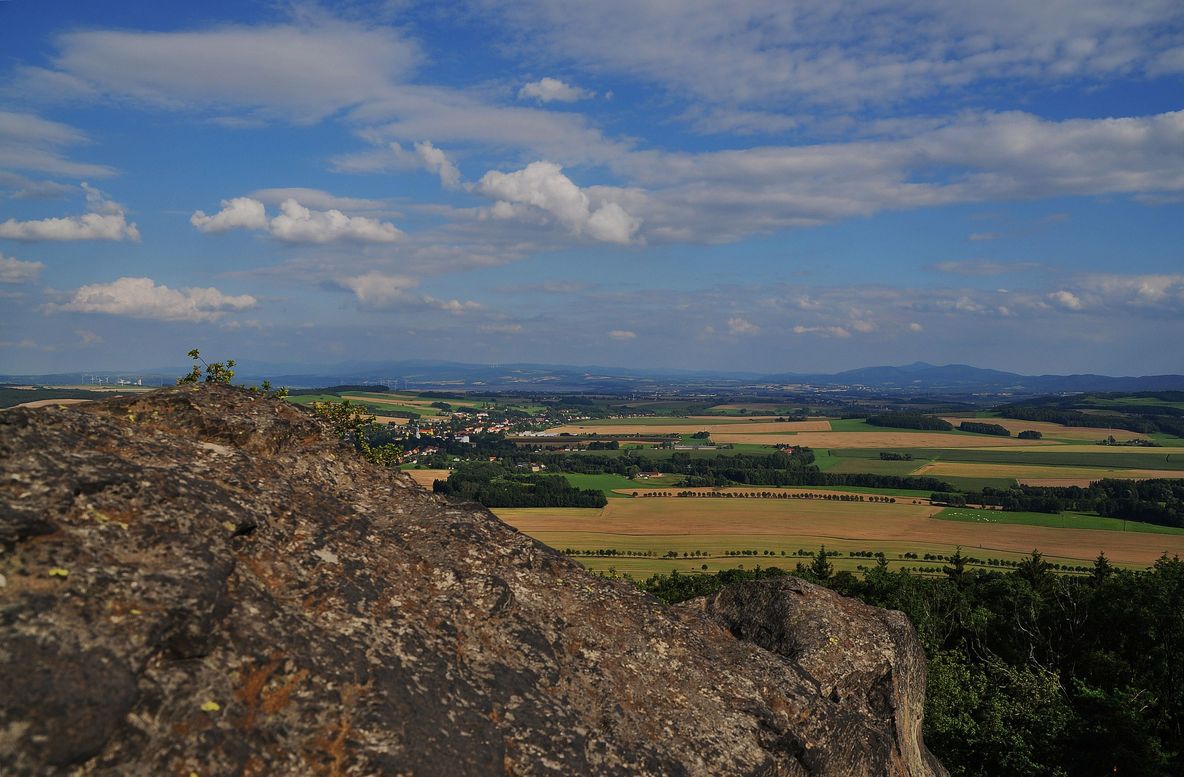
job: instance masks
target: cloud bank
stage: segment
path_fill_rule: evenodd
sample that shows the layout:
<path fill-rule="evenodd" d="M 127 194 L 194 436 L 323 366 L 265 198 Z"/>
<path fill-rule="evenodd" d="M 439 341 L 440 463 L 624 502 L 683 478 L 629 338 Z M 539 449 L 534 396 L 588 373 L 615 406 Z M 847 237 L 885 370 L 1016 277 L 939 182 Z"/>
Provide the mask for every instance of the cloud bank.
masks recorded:
<path fill-rule="evenodd" d="M 279 214 L 268 220 L 264 203 L 251 197 L 239 197 L 222 201 L 222 209 L 211 216 L 198 209 L 190 218 L 191 224 L 200 231 L 207 233 L 219 233 L 237 229 L 266 231 L 279 240 L 290 243 L 321 244 L 337 242 L 372 243 L 393 243 L 403 238 L 405 234 L 391 223 L 363 216 L 350 216 L 335 208 L 324 210 L 312 210 L 291 197 L 281 201 Z"/>
<path fill-rule="evenodd" d="M 163 321 L 187 321 L 191 322 L 214 321 L 228 313 L 246 310 L 256 306 L 257 299 L 250 295 L 227 295 L 214 288 L 194 288 L 172 289 L 147 277 L 122 277 L 113 282 L 85 285 L 77 289 L 69 302 L 45 306 L 49 312 L 99 313 L 118 316 Z"/>

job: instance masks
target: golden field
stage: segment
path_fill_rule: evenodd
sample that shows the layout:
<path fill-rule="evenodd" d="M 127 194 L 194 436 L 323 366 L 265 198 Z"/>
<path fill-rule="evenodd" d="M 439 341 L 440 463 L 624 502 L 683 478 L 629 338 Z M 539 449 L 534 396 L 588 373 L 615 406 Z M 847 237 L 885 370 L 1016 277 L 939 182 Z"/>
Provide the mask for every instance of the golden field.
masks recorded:
<path fill-rule="evenodd" d="M 825 544 L 830 549 L 883 551 L 891 558 L 906 552 L 951 554 L 958 545 L 967 553 L 980 557 L 1019 559 L 1036 549 L 1061 563 L 1088 564 L 1103 550 L 1114 563 L 1147 567 L 1163 553 L 1184 553 L 1184 535 L 1178 535 L 938 520 L 932 517 L 940 508 L 899 498 L 897 504 L 837 502 L 818 500 L 718 499 L 642 497 L 612 500 L 602 509 L 495 509 L 500 519 L 552 547 L 582 549 L 613 548 L 619 551 L 706 552 L 708 557 L 671 560 L 656 558 L 579 558 L 590 567 L 644 574 L 672 569 L 699 569 L 704 562 L 712 569 L 735 567 L 738 563 L 789 564 L 780 555 Z M 763 555 L 748 557 L 726 556 L 725 551 L 754 549 Z M 849 568 L 868 559 L 844 559 Z M 771 550 L 778 562 L 762 553 Z"/>

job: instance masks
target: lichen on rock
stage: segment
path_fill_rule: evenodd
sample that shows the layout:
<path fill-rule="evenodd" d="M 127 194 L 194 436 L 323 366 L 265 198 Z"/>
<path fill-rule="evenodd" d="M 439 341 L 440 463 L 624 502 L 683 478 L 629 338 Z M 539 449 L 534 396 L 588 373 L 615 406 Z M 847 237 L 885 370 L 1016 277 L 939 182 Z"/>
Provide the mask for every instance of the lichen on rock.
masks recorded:
<path fill-rule="evenodd" d="M 944 775 L 919 739 L 925 665 L 910 628 L 900 617 L 850 602 L 799 581 L 722 592 L 711 601 L 670 609 L 626 583 L 592 576 L 569 559 L 515 531 L 479 506 L 448 503 L 400 474 L 366 463 L 313 416 L 295 406 L 223 385 L 183 386 L 85 405 L 0 412 L 0 654 L 0 758 L 5 774 L 577 774 Z M 793 601 L 790 612 L 832 612 L 817 622 L 816 634 L 840 639 L 839 648 L 793 636 L 777 600 Z"/>

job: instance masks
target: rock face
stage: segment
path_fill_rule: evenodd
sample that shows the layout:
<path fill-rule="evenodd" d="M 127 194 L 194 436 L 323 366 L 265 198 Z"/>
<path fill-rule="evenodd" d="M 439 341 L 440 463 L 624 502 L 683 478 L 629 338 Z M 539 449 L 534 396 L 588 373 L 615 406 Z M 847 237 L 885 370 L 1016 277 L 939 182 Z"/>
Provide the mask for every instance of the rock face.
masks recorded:
<path fill-rule="evenodd" d="M 859 743 L 869 764 L 893 763 L 901 774 L 943 774 L 943 768 L 923 746 L 921 732 L 926 666 L 912 626 L 902 612 L 879 609 L 797 578 L 790 577 L 770 581 L 737 583 L 711 596 L 684 603 L 683 607 L 703 613 L 738 637 L 791 660 L 814 681 L 818 694 L 834 703 L 840 714 L 871 722 L 881 736 L 878 741 Z"/>
<path fill-rule="evenodd" d="M 0 413 L 0 760 L 4 774 L 357 775 L 575 774 L 944 775 L 919 740 L 925 663 L 910 629 L 900 616 L 868 608 L 797 581 L 741 587 L 694 606 L 668 608 L 624 582 L 604 580 L 502 523 L 479 506 L 448 504 L 394 472 L 372 466 L 334 439 L 320 421 L 295 406 L 223 386 L 189 386 L 85 405 Z"/>

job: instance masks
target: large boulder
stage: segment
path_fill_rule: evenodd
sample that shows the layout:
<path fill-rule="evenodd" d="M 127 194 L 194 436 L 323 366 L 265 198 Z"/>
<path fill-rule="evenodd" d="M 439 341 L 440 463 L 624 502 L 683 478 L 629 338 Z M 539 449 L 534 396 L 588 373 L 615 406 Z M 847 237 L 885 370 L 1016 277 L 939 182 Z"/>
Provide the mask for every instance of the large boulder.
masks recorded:
<path fill-rule="evenodd" d="M 295 406 L 224 386 L 188 386 L 84 405 L 0 413 L 0 759 L 5 775 L 106 774 L 248 775 L 253 774 L 414 775 L 519 774 L 789 775 L 944 774 L 918 740 L 924 665 L 903 624 L 868 607 L 817 628 L 841 640 L 830 659 L 859 679 L 831 678 L 808 657 L 715 621 L 725 607 L 668 608 L 624 582 L 601 579 L 475 506 L 449 503 L 420 489 L 402 474 L 370 465 L 334 438 L 319 420 Z M 836 598 L 822 589 L 802 587 L 793 602 Z M 881 698 L 870 692 L 883 665 L 893 667 Z"/>
<path fill-rule="evenodd" d="M 903 613 L 873 607 L 792 576 L 773 580 L 736 583 L 712 595 L 688 602 L 680 606 L 703 613 L 737 637 L 792 660 L 815 684 L 818 695 L 833 702 L 839 714 L 872 724 L 881 737 L 872 743 L 862 742 L 858 746 L 869 753 L 873 762 L 889 765 L 885 773 L 900 775 L 944 774 L 943 768 L 925 748 L 921 736 L 926 675 L 926 660 L 913 628 Z M 842 749 L 846 744 L 833 740 L 824 746 Z"/>

